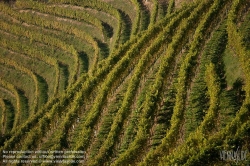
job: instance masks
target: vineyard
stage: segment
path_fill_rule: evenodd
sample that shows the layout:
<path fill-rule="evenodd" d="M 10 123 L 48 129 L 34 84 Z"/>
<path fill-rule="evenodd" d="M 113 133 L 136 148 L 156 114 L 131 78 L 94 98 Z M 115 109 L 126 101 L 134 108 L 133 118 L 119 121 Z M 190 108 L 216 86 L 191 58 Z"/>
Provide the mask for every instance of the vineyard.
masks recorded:
<path fill-rule="evenodd" d="M 3 159 L 3 151 L 84 151 L 83 163 L 72 163 L 72 165 L 107 166 L 146 165 L 150 166 L 185 165 L 189 166 L 218 165 L 250 165 L 250 0 L 104 0 L 17 0 L 15 1 L 0 1 L 0 141 L 0 154 Z M 53 165 L 44 159 L 36 165 Z M 0 165 L 13 165 L 5 162 L 1 158 Z M 227 152 L 227 158 L 223 157 L 222 152 Z M 25 165 L 17 162 L 15 165 Z"/>

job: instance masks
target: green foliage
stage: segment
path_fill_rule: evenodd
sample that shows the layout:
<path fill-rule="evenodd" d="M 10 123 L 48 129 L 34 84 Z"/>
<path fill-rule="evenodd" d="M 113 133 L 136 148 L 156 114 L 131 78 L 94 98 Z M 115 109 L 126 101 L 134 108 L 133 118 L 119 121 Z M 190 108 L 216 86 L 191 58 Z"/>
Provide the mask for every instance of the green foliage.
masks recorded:
<path fill-rule="evenodd" d="M 9 5 L 0 2 L 0 55 L 0 105 L 1 127 L 0 150 L 81 150 L 86 152 L 85 165 L 214 165 L 233 164 L 234 161 L 222 161 L 219 154 L 221 150 L 236 150 L 238 146 L 244 149 L 249 148 L 250 68 L 248 40 L 249 14 L 248 8 L 250 4 L 247 0 L 238 1 L 226 0 L 209 0 L 187 1 L 186 5 L 179 7 L 179 1 L 170 0 L 166 2 L 161 0 L 132 0 L 122 4 L 123 0 L 116 1 L 90 0 L 51 0 L 47 1 L 17 0 L 15 4 Z M 233 70 L 233 77 L 229 75 L 229 70 Z M 247 164 L 243 161 L 238 164 Z M 41 165 L 47 165 L 44 161 Z"/>
<path fill-rule="evenodd" d="M 1 117 L 1 136 L 3 136 L 8 135 L 13 128 L 14 126 L 15 116 L 19 116 L 17 115 L 15 115 L 14 108 L 11 102 L 7 100 L 2 99 L 0 102 L 2 108 Z M 19 97 L 18 95 L 17 97 Z"/>
<path fill-rule="evenodd" d="M 22 123 L 28 118 L 29 114 L 29 109 L 27 104 L 26 97 L 22 94 L 23 93 L 19 90 L 13 85 L 8 82 L 5 82 L 1 77 L 1 83 L 6 87 L 12 91 L 14 91 L 15 97 L 16 95 L 17 104 L 16 109 L 17 107 L 17 112 L 15 112 L 15 118 L 13 127 L 15 128 L 16 127 Z M 20 71 L 28 75 L 33 79 L 35 86 L 35 96 L 33 108 L 30 110 L 34 112 L 38 109 L 38 99 L 40 95 L 39 92 L 38 81 L 36 75 L 33 73 L 28 69 L 22 66 L 21 66 L 15 62 L 4 59 L 1 59 L 0 62 L 1 63 L 5 65 L 11 66 Z"/>
<path fill-rule="evenodd" d="M 200 64 L 198 70 L 197 76 L 194 81 L 192 89 L 190 93 L 189 102 L 188 107 L 185 113 L 185 120 L 186 118 L 185 127 L 186 132 L 185 135 L 187 136 L 198 127 L 203 120 L 203 118 L 209 106 L 209 102 L 208 104 L 209 99 L 207 93 L 207 89 L 209 88 L 204 80 L 205 76 L 206 65 L 212 62 L 216 64 L 217 64 L 215 70 L 223 68 L 223 66 L 219 65 L 221 63 L 216 63 L 221 60 L 220 56 L 224 50 L 226 45 L 227 40 L 227 36 L 225 28 L 225 23 L 221 23 L 223 24 L 213 33 L 211 38 L 206 45 L 201 57 Z M 229 105 L 225 106 L 220 108 L 221 110 L 228 109 Z M 227 101 L 222 101 L 221 104 L 226 102 Z M 220 71 L 216 71 L 217 75 Z"/>
<path fill-rule="evenodd" d="M 175 0 L 170 0 L 168 6 L 167 15 L 169 15 L 173 12 L 175 5 Z"/>

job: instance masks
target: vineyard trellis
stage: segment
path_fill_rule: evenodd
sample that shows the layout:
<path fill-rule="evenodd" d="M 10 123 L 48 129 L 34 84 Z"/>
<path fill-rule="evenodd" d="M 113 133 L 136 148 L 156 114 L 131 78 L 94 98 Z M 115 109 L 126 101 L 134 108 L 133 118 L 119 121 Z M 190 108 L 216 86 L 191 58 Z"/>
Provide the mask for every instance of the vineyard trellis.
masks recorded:
<path fill-rule="evenodd" d="M 213 165 L 234 164 L 233 160 L 221 160 L 219 152 L 223 150 L 234 150 L 238 147 L 245 149 L 250 148 L 249 135 L 250 76 L 249 43 L 247 38 L 249 34 L 250 2 L 246 0 L 196 0 L 192 1 L 162 0 L 131 0 L 125 3 L 128 7 L 123 6 L 123 0 L 116 1 L 102 0 L 50 0 L 46 1 L 26 0 L 17 0 L 11 3 L 0 2 L 0 68 L 0 123 L 0 154 L 6 150 L 37 150 L 84 151 L 85 156 L 83 161 L 85 165 Z M 239 66 L 232 77 L 228 74 L 233 66 Z M 21 77 L 17 82 L 11 82 L 15 76 Z M 47 160 L 43 158 L 39 164 L 46 164 Z M 238 161 L 242 166 L 249 161 Z M 71 160 L 79 160 L 75 154 Z M 245 158 L 250 160 L 250 153 Z"/>

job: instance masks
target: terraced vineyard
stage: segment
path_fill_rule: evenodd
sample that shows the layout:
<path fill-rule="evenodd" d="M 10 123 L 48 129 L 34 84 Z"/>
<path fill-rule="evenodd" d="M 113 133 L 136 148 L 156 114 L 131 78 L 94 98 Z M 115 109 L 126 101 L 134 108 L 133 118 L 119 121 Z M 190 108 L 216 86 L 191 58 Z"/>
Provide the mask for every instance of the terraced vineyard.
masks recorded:
<path fill-rule="evenodd" d="M 3 157 L 3 151 L 84 151 L 84 161 L 80 164 L 75 163 L 72 165 L 122 165 L 238 165 L 250 164 L 250 144 L 250 0 L 198 0 L 194 1 L 184 0 L 103 0 L 16 0 L 8 3 L 0 2 L 0 102 L 1 128 L 0 152 Z M 49 165 L 45 159 L 38 164 Z M 222 156 L 222 151 L 231 153 L 227 153 L 227 158 Z M 232 152 L 237 152 L 237 156 Z"/>

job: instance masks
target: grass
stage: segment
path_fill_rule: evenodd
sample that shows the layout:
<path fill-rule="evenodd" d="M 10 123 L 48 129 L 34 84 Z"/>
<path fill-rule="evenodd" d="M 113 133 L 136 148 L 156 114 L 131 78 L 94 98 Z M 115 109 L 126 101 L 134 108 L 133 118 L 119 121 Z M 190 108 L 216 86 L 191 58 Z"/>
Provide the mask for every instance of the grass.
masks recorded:
<path fill-rule="evenodd" d="M 80 57 L 84 57 L 82 56 L 84 53 L 85 57 L 84 58 L 80 58 L 80 65 L 79 74 L 80 74 L 87 71 L 85 70 L 89 68 L 89 64 L 88 62 L 92 57 L 91 55 L 93 54 L 94 50 L 92 46 L 88 43 L 79 39 L 72 35 L 68 34 L 67 33 L 51 29 L 47 29 L 32 25 L 26 24 L 28 25 L 25 25 L 26 28 L 34 30 L 40 32 L 40 33 L 52 36 L 56 38 L 59 38 L 66 43 L 70 45 L 73 45 L 74 47 L 78 52 Z M 65 54 L 64 52 L 60 52 L 58 57 L 62 57 L 60 58 L 62 59 L 58 58 L 65 63 L 72 61 L 73 64 L 73 61 L 71 55 L 65 56 Z M 9 22 L 13 22 L 12 18 L 4 14 L 0 16 Z M 28 41 L 31 40 L 24 37 L 19 38 L 25 41 Z M 59 50 L 55 48 L 51 50 L 55 51 L 57 50 Z M 20 26 L 24 26 L 24 24 L 20 24 L 19 22 Z M 74 66 L 70 65 L 68 66 L 72 67 Z M 41 46 L 44 44 L 40 43 Z M 52 55 L 54 54 L 49 54 Z M 64 59 L 67 58 L 69 59 Z"/>
<path fill-rule="evenodd" d="M 228 48 L 227 48 L 223 54 L 223 61 L 225 65 L 225 73 L 227 85 L 228 87 L 226 88 L 230 89 L 234 86 L 233 85 L 237 79 L 244 78 L 244 77 L 239 60 L 237 56 Z"/>
<path fill-rule="evenodd" d="M 28 103 L 32 108 L 33 106 L 33 105 L 35 97 L 35 85 L 33 79 L 28 76 L 25 74 L 21 73 L 21 72 L 14 69 L 8 66 L 6 66 L 0 65 L 0 76 L 6 80 L 7 81 L 11 83 L 20 89 L 25 92 L 25 95 L 28 99 L 29 100 Z"/>
<path fill-rule="evenodd" d="M 0 57 L 4 57 L 9 59 L 13 61 L 19 62 L 21 64 L 25 67 L 31 69 L 29 70 L 33 71 L 46 80 L 46 81 L 48 85 L 48 96 L 53 96 L 53 94 L 55 83 L 54 74 L 55 76 L 55 71 L 53 67 L 49 65 L 42 61 L 40 61 L 36 59 L 27 57 L 26 55 L 22 55 L 14 52 L 9 52 L 9 51 L 2 48 L 0 52 Z"/>
<path fill-rule="evenodd" d="M 5 88 L 0 85 L 0 98 L 4 99 L 8 101 L 13 105 L 14 110 L 18 109 L 17 108 L 15 96 L 12 95 L 12 92 Z"/>
<path fill-rule="evenodd" d="M 95 27 L 84 22 L 77 21 L 69 18 L 65 18 L 61 16 L 56 16 L 56 17 L 50 14 L 40 13 L 39 11 L 38 15 L 37 13 L 33 13 L 45 18 L 48 20 L 60 20 L 61 23 L 69 25 L 74 25 L 74 27 L 76 27 L 82 30 L 83 31 L 87 32 L 86 33 L 91 35 L 91 36 L 100 40 L 103 40 L 103 37 L 102 32 Z M 28 11 L 29 13 L 31 12 L 29 11 Z"/>
<path fill-rule="evenodd" d="M 110 29 L 111 27 L 113 32 L 111 38 L 110 38 L 106 41 L 109 45 L 111 49 L 113 47 L 115 43 L 114 43 L 116 39 L 113 38 L 115 33 L 117 33 L 118 21 L 114 16 L 110 15 L 107 13 L 93 9 L 89 8 L 86 8 L 82 9 L 87 11 L 87 12 L 103 22 L 108 25 L 109 25 Z"/>
<path fill-rule="evenodd" d="M 128 1 L 120 0 L 116 0 L 114 1 L 113 1 L 108 2 L 114 6 L 114 7 L 123 11 L 128 15 L 131 20 L 132 24 L 133 23 L 136 17 L 136 14 L 135 7 L 131 1 L 130 0 Z"/>

